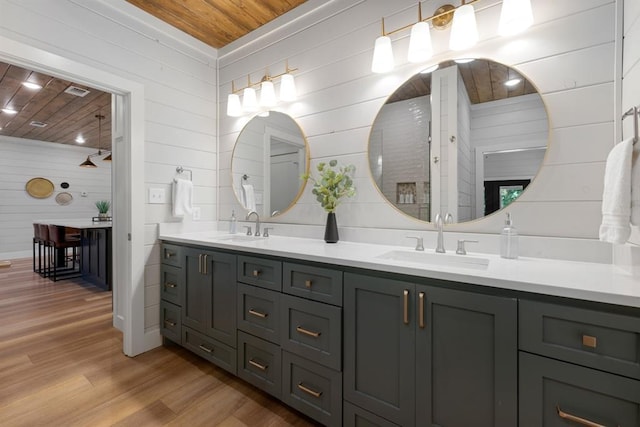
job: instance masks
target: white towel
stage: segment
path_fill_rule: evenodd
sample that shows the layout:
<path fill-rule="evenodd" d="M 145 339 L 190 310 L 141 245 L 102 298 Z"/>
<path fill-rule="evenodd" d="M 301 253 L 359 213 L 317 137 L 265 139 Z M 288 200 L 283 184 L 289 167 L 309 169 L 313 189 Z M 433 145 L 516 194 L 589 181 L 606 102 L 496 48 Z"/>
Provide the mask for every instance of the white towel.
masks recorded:
<path fill-rule="evenodd" d="M 608 155 L 605 168 L 604 187 L 602 206 L 602 222 L 599 232 L 600 240 L 611 243 L 623 244 L 628 240 L 631 230 L 630 226 L 631 206 L 631 178 L 633 143 L 632 138 L 617 144 Z"/>
<path fill-rule="evenodd" d="M 640 144 L 636 143 L 632 150 L 633 150 L 632 157 L 631 186 L 631 224 L 640 227 Z"/>
<path fill-rule="evenodd" d="M 173 206 L 172 213 L 174 217 L 183 217 L 185 213 L 192 213 L 192 200 L 193 184 L 190 180 L 178 179 L 174 179 L 173 188 Z"/>
<path fill-rule="evenodd" d="M 249 211 L 256 211 L 256 205 L 254 189 L 253 185 L 249 184 L 242 184 L 243 199 L 243 203 L 245 208 Z"/>

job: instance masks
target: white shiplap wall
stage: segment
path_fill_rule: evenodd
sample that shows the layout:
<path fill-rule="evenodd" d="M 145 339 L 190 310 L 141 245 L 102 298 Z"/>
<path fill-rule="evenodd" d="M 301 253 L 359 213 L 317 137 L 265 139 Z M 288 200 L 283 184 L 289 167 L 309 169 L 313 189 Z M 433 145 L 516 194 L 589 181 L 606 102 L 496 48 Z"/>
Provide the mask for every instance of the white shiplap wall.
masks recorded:
<path fill-rule="evenodd" d="M 477 3 L 480 43 L 467 54 L 490 58 L 520 70 L 539 88 L 551 118 L 550 147 L 538 178 L 511 210 L 518 221 L 520 233 L 538 236 L 596 238 L 599 226 L 604 160 L 614 141 L 614 88 L 616 3 L 612 0 L 564 0 L 560 2 L 532 0 L 535 25 L 520 36 L 507 39 L 496 36 L 500 8 Z M 429 228 L 405 217 L 387 204 L 371 182 L 367 164 L 367 145 L 371 126 L 386 97 L 407 78 L 428 64 L 410 65 L 405 60 L 408 43 L 408 31 L 393 37 L 397 69 L 385 76 L 370 73 L 373 43 L 380 30 L 380 18 L 385 17 L 387 28 L 396 28 L 414 20 L 416 4 L 411 0 L 340 0 L 326 2 L 308 1 L 309 13 L 298 13 L 296 19 L 280 20 L 256 33 L 220 50 L 220 110 L 224 111 L 232 80 L 241 81 L 250 73 L 255 81 L 267 67 L 275 73 L 287 58 L 291 66 L 297 67 L 298 102 L 281 108 L 299 122 L 310 143 L 312 163 L 332 157 L 356 165 L 358 195 L 341 206 L 337 212 L 340 226 L 421 229 Z M 220 114 L 220 212 L 223 217 L 235 204 L 230 184 L 228 165 L 235 139 L 247 118 L 230 118 Z M 274 222 L 322 225 L 326 217 L 307 189 L 295 207 Z M 452 226 L 452 230 L 497 233 L 502 225 L 502 214 L 481 220 Z M 436 54 L 432 63 L 451 58 L 454 54 L 446 49 L 448 31 L 433 33 Z M 441 2 L 427 1 L 423 3 L 423 13 L 430 14 Z"/>
<path fill-rule="evenodd" d="M 105 162 L 98 158 L 93 159 L 98 167 L 94 169 L 81 168 L 77 166 L 89 155 L 95 153 L 95 149 L 10 137 L 0 136 L 0 215 L 0 259 L 7 259 L 31 256 L 32 252 L 31 245 L 33 234 L 32 221 L 46 219 L 90 219 L 98 214 L 94 203 L 98 200 L 111 200 L 111 162 Z M 31 178 L 42 177 L 51 181 L 54 185 L 54 192 L 50 197 L 41 199 L 31 197 L 25 190 L 25 185 Z M 56 203 L 55 196 L 62 192 L 69 192 L 74 198 L 70 204 L 62 206 Z M 65 190 L 59 185 L 66 181 L 70 186 Z M 86 197 L 81 195 L 86 191 Z"/>
<path fill-rule="evenodd" d="M 144 109 L 145 141 L 132 141 L 132 145 L 144 148 L 144 187 L 164 188 L 170 196 L 170 184 L 178 164 L 193 171 L 194 193 L 194 205 L 200 207 L 203 220 L 216 220 L 216 142 L 217 80 L 216 63 L 217 51 L 181 33 L 122 0 L 0 0 L 0 35 L 127 79 L 144 86 L 145 105 Z M 169 203 L 149 205 L 145 199 L 145 317 L 146 330 L 157 335 L 159 316 L 160 259 L 157 238 L 157 223 L 172 221 Z"/>

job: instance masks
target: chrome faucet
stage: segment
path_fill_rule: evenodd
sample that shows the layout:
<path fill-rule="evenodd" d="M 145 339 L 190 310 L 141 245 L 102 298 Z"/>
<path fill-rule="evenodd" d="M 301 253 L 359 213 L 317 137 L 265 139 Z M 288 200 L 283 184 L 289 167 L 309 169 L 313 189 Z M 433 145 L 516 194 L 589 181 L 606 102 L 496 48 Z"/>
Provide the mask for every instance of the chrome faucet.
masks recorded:
<path fill-rule="evenodd" d="M 244 219 L 249 220 L 251 216 L 251 215 L 255 214 L 256 218 L 255 232 L 254 235 L 255 236 L 259 237 L 260 235 L 260 223 L 259 214 L 255 211 L 250 211 L 246 216 L 246 218 Z"/>
<path fill-rule="evenodd" d="M 434 223 L 438 233 L 437 240 L 437 245 L 435 251 L 437 253 L 446 253 L 444 246 L 443 239 L 443 235 L 444 221 L 440 213 L 437 213 L 435 217 Z"/>

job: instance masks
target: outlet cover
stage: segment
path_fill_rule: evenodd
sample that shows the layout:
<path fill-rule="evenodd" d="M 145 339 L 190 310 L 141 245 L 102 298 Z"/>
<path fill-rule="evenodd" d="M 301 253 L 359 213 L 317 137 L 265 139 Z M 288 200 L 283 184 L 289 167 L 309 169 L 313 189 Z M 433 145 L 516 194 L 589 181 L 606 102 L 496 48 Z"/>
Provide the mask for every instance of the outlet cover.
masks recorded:
<path fill-rule="evenodd" d="M 199 207 L 193 207 L 192 210 L 192 218 L 195 222 L 196 221 L 201 219 L 201 208 Z"/>
<path fill-rule="evenodd" d="M 149 203 L 152 204 L 161 204 L 166 203 L 166 199 L 165 190 L 164 188 L 150 188 L 149 191 Z"/>

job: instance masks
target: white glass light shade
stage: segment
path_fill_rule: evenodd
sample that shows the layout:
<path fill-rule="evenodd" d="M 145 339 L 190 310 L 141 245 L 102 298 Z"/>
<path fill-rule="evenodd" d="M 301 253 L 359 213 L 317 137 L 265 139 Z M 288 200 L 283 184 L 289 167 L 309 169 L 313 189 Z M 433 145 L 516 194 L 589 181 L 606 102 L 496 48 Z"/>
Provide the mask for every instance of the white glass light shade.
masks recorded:
<path fill-rule="evenodd" d="M 280 100 L 286 102 L 296 101 L 297 95 L 294 76 L 288 73 L 281 76 L 280 81 Z"/>
<path fill-rule="evenodd" d="M 412 26 L 409 45 L 408 56 L 408 62 L 417 63 L 426 61 L 432 57 L 433 53 L 429 24 L 425 22 L 419 22 Z"/>
<path fill-rule="evenodd" d="M 227 108 L 227 115 L 231 117 L 236 117 L 241 116 L 243 112 L 239 95 L 233 93 L 228 95 Z"/>
<path fill-rule="evenodd" d="M 277 104 L 277 100 L 276 96 L 273 82 L 269 81 L 265 81 L 261 83 L 260 106 L 268 108 L 273 107 Z"/>
<path fill-rule="evenodd" d="M 388 36 L 381 36 L 376 39 L 375 44 L 372 64 L 371 71 L 375 73 L 384 73 L 390 71 L 394 68 L 394 61 L 391 40 Z"/>
<path fill-rule="evenodd" d="M 521 32 L 533 24 L 533 18 L 530 0 L 503 0 L 499 24 L 498 29 L 498 33 L 502 36 L 510 36 Z"/>
<path fill-rule="evenodd" d="M 478 34 L 474 8 L 473 5 L 466 4 L 457 8 L 454 13 L 451 29 L 449 45 L 450 49 L 455 51 L 468 49 L 476 44 L 478 40 Z"/>
<path fill-rule="evenodd" d="M 244 89 L 243 94 L 242 108 L 245 112 L 252 113 L 258 111 L 259 108 L 257 100 L 256 92 L 252 87 L 248 87 Z"/>

